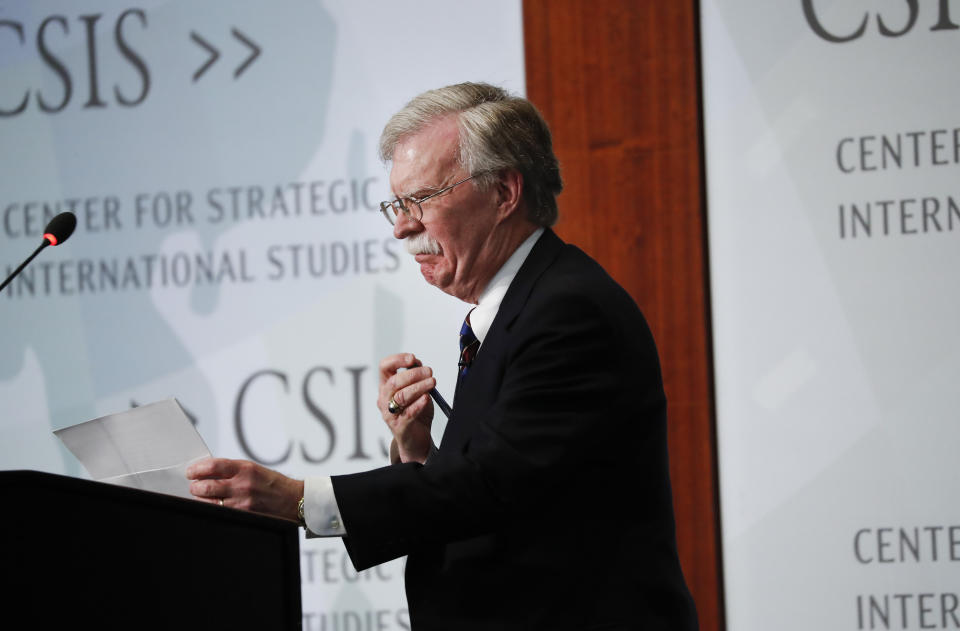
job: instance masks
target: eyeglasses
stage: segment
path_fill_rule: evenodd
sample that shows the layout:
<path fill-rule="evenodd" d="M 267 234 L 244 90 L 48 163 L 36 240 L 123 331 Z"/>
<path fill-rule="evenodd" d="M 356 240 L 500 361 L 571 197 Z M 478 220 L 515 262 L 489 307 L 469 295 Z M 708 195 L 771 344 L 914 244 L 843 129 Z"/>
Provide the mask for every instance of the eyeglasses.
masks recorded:
<path fill-rule="evenodd" d="M 397 219 L 401 213 L 414 220 L 420 221 L 423 215 L 422 203 L 430 199 L 440 195 L 467 181 L 476 177 L 481 174 L 477 174 L 471 175 L 448 186 L 423 197 L 417 198 L 411 197 L 397 198 L 392 201 L 387 201 L 381 202 L 380 207 L 383 214 L 391 225 L 395 225 Z"/>

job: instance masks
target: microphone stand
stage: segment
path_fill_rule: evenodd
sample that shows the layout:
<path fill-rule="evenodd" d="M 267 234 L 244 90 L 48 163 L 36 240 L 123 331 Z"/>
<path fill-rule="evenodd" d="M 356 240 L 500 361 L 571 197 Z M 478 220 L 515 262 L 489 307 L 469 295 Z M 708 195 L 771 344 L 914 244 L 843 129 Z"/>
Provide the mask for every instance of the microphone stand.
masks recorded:
<path fill-rule="evenodd" d="M 52 218 L 45 228 L 41 245 L 9 276 L 0 285 L 0 292 L 45 248 L 50 245 L 57 245 L 66 241 L 74 231 L 77 223 L 76 216 L 71 212 L 67 211 L 59 214 Z"/>
<path fill-rule="evenodd" d="M 42 244 L 8 277 L 0 285 L 0 291 L 1 291 L 45 248 L 51 244 L 47 238 L 44 238 Z"/>

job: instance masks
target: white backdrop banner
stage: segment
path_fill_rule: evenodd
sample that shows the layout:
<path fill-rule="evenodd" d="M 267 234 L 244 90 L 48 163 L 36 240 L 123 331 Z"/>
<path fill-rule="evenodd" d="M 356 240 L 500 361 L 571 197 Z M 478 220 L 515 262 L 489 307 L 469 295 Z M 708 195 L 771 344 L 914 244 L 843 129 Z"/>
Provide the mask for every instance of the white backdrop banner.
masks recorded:
<path fill-rule="evenodd" d="M 727 627 L 736 630 L 960 629 L 960 477 L 956 472 L 960 401 L 960 295 L 956 276 L 960 266 L 960 99 L 953 62 L 960 49 L 960 4 L 943 0 L 795 0 L 780 4 L 741 0 L 705 0 L 701 4 L 710 248 Z"/>
<path fill-rule="evenodd" d="M 375 406 L 378 358 L 394 352 L 412 351 L 436 369 L 441 393 L 452 399 L 459 327 L 467 306 L 427 285 L 379 212 L 378 202 L 389 197 L 387 173 L 375 155 L 379 130 L 393 112 L 422 90 L 466 80 L 485 80 L 522 94 L 524 86 L 520 0 L 316 1 L 28 1 L 0 3 L 0 271 L 8 273 L 40 244 L 42 229 L 53 214 L 70 209 L 79 219 L 77 232 L 63 247 L 49 248 L 0 295 L 0 402 L 0 467 L 86 475 L 50 431 L 139 404 L 176 396 L 215 455 L 253 459 L 296 477 L 353 472 L 385 465 L 389 434 Z M 304 629 L 409 629 L 399 560 L 357 575 L 338 539 L 302 541 Z"/>

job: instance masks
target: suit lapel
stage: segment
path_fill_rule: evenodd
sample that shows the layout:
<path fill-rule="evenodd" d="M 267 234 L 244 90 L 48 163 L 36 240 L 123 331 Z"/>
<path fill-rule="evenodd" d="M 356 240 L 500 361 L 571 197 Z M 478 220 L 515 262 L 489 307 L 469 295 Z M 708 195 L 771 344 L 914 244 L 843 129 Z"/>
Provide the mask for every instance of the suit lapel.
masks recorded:
<path fill-rule="evenodd" d="M 538 279 L 557 256 L 564 243 L 553 231 L 548 228 L 534 246 L 512 282 L 506 293 L 490 329 L 491 333 L 501 328 L 508 330 L 521 311 Z M 484 343 L 490 339 L 489 333 Z"/>
<path fill-rule="evenodd" d="M 554 260 L 564 245 L 563 241 L 548 228 L 536 243 L 511 283 L 476 357 L 467 377 L 462 380 L 458 378 L 454 398 L 454 410 L 444 434 L 441 446 L 453 444 L 459 447 L 469 434 L 469 427 L 475 414 L 480 413 L 494 403 L 489 391 L 497 386 L 492 382 L 503 369 L 498 365 L 502 362 L 506 349 L 503 337 L 522 310 L 539 278 Z"/>

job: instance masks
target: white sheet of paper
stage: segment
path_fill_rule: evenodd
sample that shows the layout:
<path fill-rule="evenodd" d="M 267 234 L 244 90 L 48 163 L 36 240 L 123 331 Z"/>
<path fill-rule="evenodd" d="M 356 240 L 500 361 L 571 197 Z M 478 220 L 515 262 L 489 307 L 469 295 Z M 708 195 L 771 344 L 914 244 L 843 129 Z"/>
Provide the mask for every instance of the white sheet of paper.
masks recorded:
<path fill-rule="evenodd" d="M 105 416 L 53 432 L 77 458 L 94 480 L 189 498 L 193 497 L 189 492 L 189 482 L 185 476 L 186 467 L 194 462 L 212 455 L 176 399 L 168 399 Z"/>

